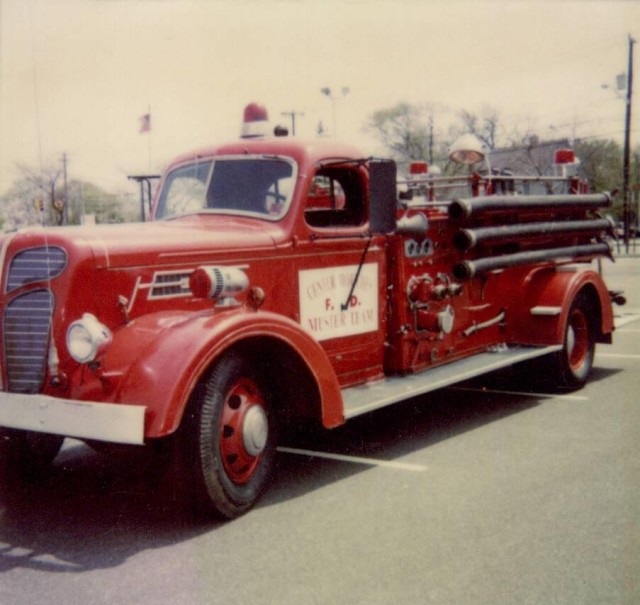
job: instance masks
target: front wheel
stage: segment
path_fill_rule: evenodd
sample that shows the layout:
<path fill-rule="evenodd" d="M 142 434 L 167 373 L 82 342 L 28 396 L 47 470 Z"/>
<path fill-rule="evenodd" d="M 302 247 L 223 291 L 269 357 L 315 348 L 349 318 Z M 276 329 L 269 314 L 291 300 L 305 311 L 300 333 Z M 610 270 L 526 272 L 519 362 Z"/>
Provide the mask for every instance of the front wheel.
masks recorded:
<path fill-rule="evenodd" d="M 192 397 L 183 436 L 186 440 L 184 446 L 192 490 L 197 510 L 230 519 L 239 516 L 253 506 L 269 482 L 274 467 L 276 444 L 275 416 L 270 399 L 270 394 L 259 374 L 246 356 L 236 352 L 226 356 L 216 363 L 208 377 Z"/>
<path fill-rule="evenodd" d="M 584 385 L 592 369 L 595 355 L 595 313 L 592 305 L 589 300 L 583 293 L 575 298 L 568 315 L 566 324 L 562 349 L 555 354 L 554 365 L 557 387 L 562 388 L 576 389 Z"/>

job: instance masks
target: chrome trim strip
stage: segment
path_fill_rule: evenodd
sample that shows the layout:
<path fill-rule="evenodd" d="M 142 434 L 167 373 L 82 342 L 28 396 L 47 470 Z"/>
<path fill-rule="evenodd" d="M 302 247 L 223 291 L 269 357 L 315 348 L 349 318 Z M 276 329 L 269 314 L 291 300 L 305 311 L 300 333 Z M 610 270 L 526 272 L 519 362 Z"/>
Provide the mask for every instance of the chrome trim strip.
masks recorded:
<path fill-rule="evenodd" d="M 17 232 L 11 234 L 7 236 L 0 250 L 0 288 L 2 285 L 4 272 L 5 262 L 7 251 L 13 238 L 17 235 Z"/>
<path fill-rule="evenodd" d="M 18 232 L 7 235 L 0 249 L 0 296 L 2 296 L 3 290 L 2 288 L 6 255 L 11 242 L 17 233 Z M 3 350 L 0 345 L 0 391 L 4 390 L 3 365 Z M 0 322 L 2 319 L 0 316 Z"/>
<path fill-rule="evenodd" d="M 348 388 L 342 391 L 345 420 L 413 397 L 425 394 L 504 367 L 561 350 L 563 345 L 553 345 L 544 347 L 515 347 L 503 350 L 499 348 L 464 358 L 414 374 L 390 377 L 370 384 Z"/>
<path fill-rule="evenodd" d="M 562 307 L 558 306 L 544 306 L 535 306 L 530 309 L 530 314 L 536 316 L 556 316 L 560 315 L 562 311 Z"/>

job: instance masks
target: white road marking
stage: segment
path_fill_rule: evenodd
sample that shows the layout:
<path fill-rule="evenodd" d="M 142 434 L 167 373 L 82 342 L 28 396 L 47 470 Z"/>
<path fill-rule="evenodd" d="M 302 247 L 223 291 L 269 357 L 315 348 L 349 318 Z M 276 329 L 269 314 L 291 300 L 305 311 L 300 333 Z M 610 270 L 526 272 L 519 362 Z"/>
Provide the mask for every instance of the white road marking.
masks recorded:
<path fill-rule="evenodd" d="M 303 449 L 284 447 L 278 447 L 277 450 L 283 453 L 322 458 L 352 463 L 391 468 L 401 470 L 416 472 L 422 472 L 427 470 L 426 466 L 414 464 L 381 460 L 324 452 Z"/>
<path fill-rule="evenodd" d="M 616 316 L 614 318 L 614 324 L 617 329 L 623 326 L 636 321 L 640 319 L 640 315 L 634 315 Z"/>
<path fill-rule="evenodd" d="M 581 395 L 551 394 L 547 393 L 527 392 L 505 390 L 464 387 L 449 387 L 453 390 L 476 392 L 481 393 L 500 394 L 520 396 L 543 398 L 563 399 L 579 401 L 586 401 L 590 398 Z"/>
<path fill-rule="evenodd" d="M 381 460 L 319 451 L 285 447 L 277 447 L 278 451 L 287 454 L 315 457 L 344 462 L 389 468 L 414 472 L 423 472 L 428 470 L 426 466 L 415 464 Z M 553 398 L 577 401 L 588 401 L 589 397 L 580 395 L 557 394 L 491 389 L 487 389 L 464 387 L 447 387 L 453 390 L 477 392 L 481 393 L 543 398 Z M 619 328 L 640 319 L 640 314 L 615 318 L 615 326 Z M 640 355 L 629 355 L 597 352 L 597 356 L 602 357 L 640 359 Z M 639 332 L 640 330 L 634 330 L 626 329 L 625 332 Z"/>

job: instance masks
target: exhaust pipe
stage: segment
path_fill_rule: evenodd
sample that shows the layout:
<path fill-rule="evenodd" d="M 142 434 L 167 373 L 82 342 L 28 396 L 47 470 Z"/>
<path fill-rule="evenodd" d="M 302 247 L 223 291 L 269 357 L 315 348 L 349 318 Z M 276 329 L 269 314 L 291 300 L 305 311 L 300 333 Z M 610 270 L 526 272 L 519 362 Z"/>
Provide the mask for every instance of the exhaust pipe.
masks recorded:
<path fill-rule="evenodd" d="M 523 237 L 536 236 L 545 236 L 558 237 L 571 234 L 596 235 L 604 231 L 612 233 L 614 226 L 613 220 L 609 218 L 577 221 L 532 223 L 498 226 L 474 229 L 462 229 L 454 235 L 453 242 L 455 247 L 463 251 L 467 251 L 480 244 L 501 242 L 518 240 Z"/>
<path fill-rule="evenodd" d="M 611 249 L 607 243 L 592 244 L 534 251 L 529 251 L 507 255 L 484 258 L 471 261 L 467 260 L 455 264 L 453 268 L 453 276 L 460 281 L 467 280 L 479 274 L 494 270 L 565 258 L 569 261 L 582 257 L 605 256 L 611 257 Z"/>
<path fill-rule="evenodd" d="M 449 206 L 449 217 L 453 220 L 465 220 L 484 212 L 507 211 L 520 212 L 524 210 L 529 211 L 540 211 L 547 212 L 561 210 L 590 210 L 612 206 L 612 196 L 608 193 L 600 194 L 576 195 L 498 196 L 488 196 L 453 200 Z"/>

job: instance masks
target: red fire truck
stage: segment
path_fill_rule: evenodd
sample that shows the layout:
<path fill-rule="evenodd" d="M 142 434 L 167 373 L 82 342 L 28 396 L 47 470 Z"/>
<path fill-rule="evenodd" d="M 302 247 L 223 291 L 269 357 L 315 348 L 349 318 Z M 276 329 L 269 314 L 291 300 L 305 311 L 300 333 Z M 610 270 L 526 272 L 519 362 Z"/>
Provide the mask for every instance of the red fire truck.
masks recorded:
<path fill-rule="evenodd" d="M 398 181 L 395 162 L 365 157 L 357 150 L 331 141 L 254 136 L 262 118 L 247 122 L 243 139 L 184 155 L 172 162 L 160 181 L 149 223 L 26 229 L 3 235 L 0 241 L 0 438 L 3 463 L 25 472 L 37 472 L 54 459 L 67 435 L 94 444 L 170 444 L 197 508 L 231 519 L 255 504 L 272 475 L 279 433 L 309 422 L 330 429 L 364 413 L 516 363 L 544 359 L 560 388 L 578 388 L 586 381 L 593 363 L 595 343 L 611 343 L 613 328 L 612 297 L 595 265 L 610 254 L 611 223 L 599 213 L 612 203 L 609 194 L 589 194 L 576 177 L 524 178 L 491 174 L 448 178 L 429 175 L 426 165 L 414 164 L 407 179 Z M 483 156 L 473 147 L 452 150 L 451 158 L 473 165 Z"/>

